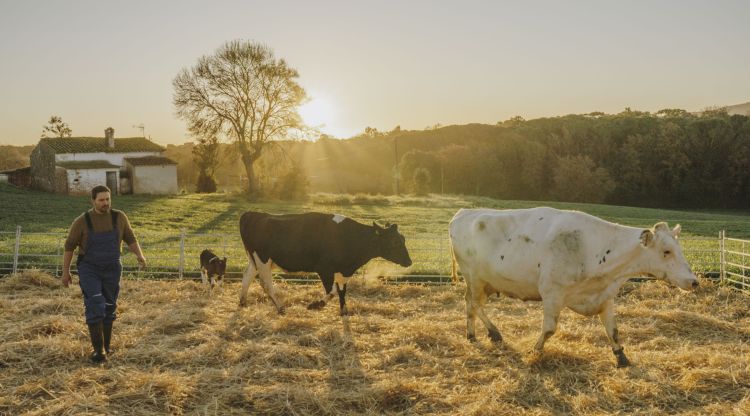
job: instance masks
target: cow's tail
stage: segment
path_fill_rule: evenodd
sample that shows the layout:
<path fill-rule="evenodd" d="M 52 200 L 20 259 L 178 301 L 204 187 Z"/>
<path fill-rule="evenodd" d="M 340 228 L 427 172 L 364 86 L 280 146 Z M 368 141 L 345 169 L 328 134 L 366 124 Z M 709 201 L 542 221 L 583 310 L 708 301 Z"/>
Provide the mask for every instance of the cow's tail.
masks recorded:
<path fill-rule="evenodd" d="M 242 214 L 240 218 L 239 224 L 240 232 L 241 239 L 249 260 L 249 264 L 253 266 L 257 273 L 258 269 L 258 265 L 255 261 L 253 254 L 255 250 L 251 245 L 250 241 L 249 230 L 253 227 L 251 223 L 257 215 L 253 212 L 249 211 Z"/>
<path fill-rule="evenodd" d="M 258 270 L 258 265 L 254 258 L 253 253 L 254 253 L 254 249 L 253 252 L 249 251 L 246 251 L 247 254 L 249 259 L 249 263 L 253 266 L 257 274 Z"/>
<path fill-rule="evenodd" d="M 454 249 L 453 248 L 452 243 L 448 243 L 450 244 L 451 262 L 451 276 L 452 284 L 456 284 L 458 282 L 457 263 Z"/>

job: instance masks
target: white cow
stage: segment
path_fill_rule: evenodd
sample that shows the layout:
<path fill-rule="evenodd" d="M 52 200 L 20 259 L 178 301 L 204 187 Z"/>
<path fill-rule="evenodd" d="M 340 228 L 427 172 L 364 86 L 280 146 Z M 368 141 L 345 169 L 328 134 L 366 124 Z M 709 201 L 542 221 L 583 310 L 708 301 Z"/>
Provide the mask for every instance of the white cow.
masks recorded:
<path fill-rule="evenodd" d="M 565 307 L 586 316 L 598 314 L 604 326 L 619 367 L 630 365 L 619 342 L 614 313 L 614 297 L 629 278 L 640 275 L 647 275 L 668 281 L 684 290 L 692 290 L 699 284 L 683 255 L 677 240 L 680 230 L 679 224 L 671 231 L 665 223 L 659 222 L 651 230 L 614 224 L 581 212 L 559 210 L 546 207 L 518 210 L 460 209 L 450 222 L 449 230 L 453 253 L 454 279 L 456 261 L 464 276 L 466 283 L 467 338 L 475 340 L 475 316 L 479 317 L 489 331 L 488 335 L 495 343 L 503 340 L 497 328 L 482 310 L 488 294 L 501 293 L 513 298 L 542 301 L 544 312 L 542 331 L 535 346 L 536 352 L 541 352 L 545 342 L 555 332 L 560 311 Z"/>

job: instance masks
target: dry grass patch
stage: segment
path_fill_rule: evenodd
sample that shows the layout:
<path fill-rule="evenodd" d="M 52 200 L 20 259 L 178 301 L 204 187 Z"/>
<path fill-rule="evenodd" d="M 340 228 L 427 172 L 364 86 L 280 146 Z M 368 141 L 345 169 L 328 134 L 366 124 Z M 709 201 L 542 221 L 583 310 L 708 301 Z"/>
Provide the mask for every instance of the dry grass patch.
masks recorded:
<path fill-rule="evenodd" d="M 547 343 L 543 356 L 528 355 L 541 326 L 541 305 L 493 297 L 485 310 L 502 332 L 505 344 L 495 345 L 482 335 L 476 343 L 466 341 L 463 285 L 441 287 L 381 285 L 355 278 L 348 289 L 349 317 L 340 318 L 336 300 L 321 311 L 308 311 L 305 306 L 322 295 L 322 287 L 278 284 L 287 302 L 286 315 L 279 316 L 256 283 L 251 286 L 246 308 L 238 308 L 239 283 L 231 283 L 209 297 L 206 288 L 192 281 L 123 281 L 119 314 L 113 342 L 114 353 L 106 364 L 97 367 L 86 362 L 89 348 L 78 287 L 63 288 L 55 278 L 33 271 L 0 279 L 0 328 L 4 339 L 0 346 L 0 414 L 57 415 L 90 414 L 451 414 L 531 414 L 750 414 L 750 320 L 747 296 L 707 282 L 695 293 L 684 293 L 657 282 L 626 285 L 617 301 L 619 330 L 633 367 L 618 370 L 598 319 L 563 312 L 558 333 Z M 478 336 L 485 333 L 478 321 Z"/>

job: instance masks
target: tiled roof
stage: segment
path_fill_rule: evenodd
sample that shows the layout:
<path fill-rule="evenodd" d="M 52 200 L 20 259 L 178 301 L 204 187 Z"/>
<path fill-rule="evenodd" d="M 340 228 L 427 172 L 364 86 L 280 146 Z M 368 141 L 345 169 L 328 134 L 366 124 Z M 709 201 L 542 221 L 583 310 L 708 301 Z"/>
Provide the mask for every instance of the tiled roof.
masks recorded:
<path fill-rule="evenodd" d="M 156 165 L 176 165 L 178 163 L 166 157 L 158 156 L 147 156 L 145 157 L 139 157 L 135 158 L 127 157 L 123 159 L 128 162 L 133 166 Z"/>
<path fill-rule="evenodd" d="M 90 161 L 75 161 L 57 162 L 56 164 L 67 169 L 92 169 L 115 168 L 119 168 L 119 166 L 115 165 L 108 161 L 104 160 L 94 160 Z"/>
<path fill-rule="evenodd" d="M 109 148 L 106 144 L 105 138 L 101 137 L 71 137 L 67 138 L 42 138 L 39 143 L 44 143 L 49 146 L 58 154 L 65 153 L 88 153 L 101 152 L 110 153 L 133 152 L 160 152 L 166 150 L 162 147 L 144 137 L 116 138 L 114 148 Z"/>

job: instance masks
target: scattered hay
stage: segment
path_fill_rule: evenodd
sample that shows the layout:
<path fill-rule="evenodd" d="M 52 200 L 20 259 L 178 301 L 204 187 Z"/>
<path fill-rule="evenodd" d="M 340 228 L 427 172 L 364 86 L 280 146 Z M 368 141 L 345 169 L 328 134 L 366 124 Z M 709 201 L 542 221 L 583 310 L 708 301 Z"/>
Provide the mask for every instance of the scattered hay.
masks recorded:
<path fill-rule="evenodd" d="M 617 300 L 620 336 L 633 367 L 618 370 L 599 321 L 564 311 L 557 333 L 548 342 L 542 355 L 529 354 L 541 327 L 541 304 L 492 297 L 484 311 L 503 333 L 504 343 L 496 346 L 486 338 L 482 323 L 477 321 L 478 342 L 466 341 L 463 285 L 438 287 L 375 284 L 352 280 L 347 299 L 351 317 L 338 316 L 338 302 L 332 302 L 321 311 L 308 311 L 305 306 L 322 295 L 321 287 L 278 284 L 287 302 L 286 315 L 278 315 L 257 284 L 251 285 L 247 308 L 238 307 L 239 282 L 226 284 L 224 292 L 210 297 L 197 283 L 188 281 L 123 281 L 113 345 L 116 351 L 107 363 L 95 367 L 86 361 L 90 349 L 78 287 L 62 290 L 57 279 L 32 271 L 0 280 L 0 399 L 0 414 L 176 414 L 276 414 L 280 415 L 377 414 L 531 414 L 746 414 L 750 413 L 750 322 L 747 296 L 706 282 L 697 293 L 683 293 L 659 282 L 629 284 Z"/>
<path fill-rule="evenodd" d="M 30 269 L 9 276 L 4 278 L 0 279 L 0 288 L 3 292 L 12 291 L 26 290 L 39 288 L 56 289 L 64 288 L 60 280 L 52 276 L 48 273 L 35 269 Z"/>

